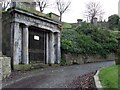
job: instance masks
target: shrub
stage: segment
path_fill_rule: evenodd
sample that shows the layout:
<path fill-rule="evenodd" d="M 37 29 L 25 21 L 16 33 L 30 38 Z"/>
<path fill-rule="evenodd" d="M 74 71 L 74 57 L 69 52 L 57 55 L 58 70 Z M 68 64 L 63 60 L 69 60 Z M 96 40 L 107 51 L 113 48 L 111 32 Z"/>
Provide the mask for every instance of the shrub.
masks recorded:
<path fill-rule="evenodd" d="M 72 30 L 63 30 L 62 35 L 61 44 L 62 50 L 64 50 L 66 52 L 81 54 L 87 54 L 89 55 L 96 54 L 106 57 L 107 54 L 111 53 L 115 53 L 117 49 L 117 42 L 116 35 L 112 32 L 108 30 L 101 28 L 99 28 L 93 25 L 84 23 L 80 26 L 79 26 L 76 28 Z"/>

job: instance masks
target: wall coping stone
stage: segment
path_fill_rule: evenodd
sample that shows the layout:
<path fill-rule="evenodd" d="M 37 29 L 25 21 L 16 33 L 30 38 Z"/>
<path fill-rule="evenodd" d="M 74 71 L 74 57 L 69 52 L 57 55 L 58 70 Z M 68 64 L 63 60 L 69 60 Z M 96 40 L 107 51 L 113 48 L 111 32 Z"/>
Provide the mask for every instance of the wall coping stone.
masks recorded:
<path fill-rule="evenodd" d="M 99 69 L 95 75 L 94 74 L 94 79 L 95 85 L 97 89 L 98 90 L 103 90 L 103 88 L 99 79 L 99 75 L 98 77 L 100 71 Z"/>

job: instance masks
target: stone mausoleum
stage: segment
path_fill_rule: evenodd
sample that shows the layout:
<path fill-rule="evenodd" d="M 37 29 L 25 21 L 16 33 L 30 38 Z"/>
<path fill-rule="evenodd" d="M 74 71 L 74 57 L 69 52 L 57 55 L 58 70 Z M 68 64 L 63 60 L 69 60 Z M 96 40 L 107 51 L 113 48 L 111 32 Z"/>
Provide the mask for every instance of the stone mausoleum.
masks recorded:
<path fill-rule="evenodd" d="M 59 22 L 59 16 L 51 13 L 46 15 L 47 14 L 40 13 L 40 12 L 35 10 L 35 3 L 23 2 L 14 2 L 13 1 L 12 6 L 8 11 L 3 13 L 2 32 L 3 38 L 3 54 L 9 57 L 11 57 L 11 62 L 13 65 L 24 64 L 35 63 L 54 64 L 59 64 L 60 62 L 61 57 L 60 44 L 61 26 L 61 25 Z"/>

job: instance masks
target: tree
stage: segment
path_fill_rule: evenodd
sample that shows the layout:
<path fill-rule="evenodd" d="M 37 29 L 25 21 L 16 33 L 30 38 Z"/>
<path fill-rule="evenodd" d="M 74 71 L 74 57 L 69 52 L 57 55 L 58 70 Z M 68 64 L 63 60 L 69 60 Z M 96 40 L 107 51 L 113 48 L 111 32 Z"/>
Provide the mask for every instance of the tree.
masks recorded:
<path fill-rule="evenodd" d="M 56 2 L 57 8 L 60 14 L 60 23 L 62 20 L 62 16 L 68 9 L 71 3 L 70 1 L 64 2 L 66 1 L 60 0 L 56 0 Z"/>
<path fill-rule="evenodd" d="M 43 12 L 44 10 L 48 5 L 48 0 L 36 0 L 36 3 L 39 8 L 40 12 Z"/>
<path fill-rule="evenodd" d="M 104 11 L 103 11 L 101 6 L 100 3 L 90 2 L 87 4 L 86 5 L 86 9 L 85 13 L 87 17 L 87 19 L 88 17 L 90 21 L 93 25 L 94 19 L 95 18 L 102 16 L 104 13 Z"/>
<path fill-rule="evenodd" d="M 115 14 L 110 16 L 109 15 L 108 20 L 109 28 L 112 29 L 118 28 L 119 20 L 119 16 Z"/>
<path fill-rule="evenodd" d="M 10 0 L 5 0 L 3 1 L 2 2 L 2 10 L 5 11 L 9 6 L 11 2 Z"/>

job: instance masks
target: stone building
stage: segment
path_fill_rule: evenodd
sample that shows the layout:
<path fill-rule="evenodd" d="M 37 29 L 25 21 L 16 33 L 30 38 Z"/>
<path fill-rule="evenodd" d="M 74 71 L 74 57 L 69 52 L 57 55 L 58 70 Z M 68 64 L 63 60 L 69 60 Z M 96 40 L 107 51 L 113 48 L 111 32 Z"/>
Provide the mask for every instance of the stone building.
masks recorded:
<path fill-rule="evenodd" d="M 36 63 L 55 64 L 59 64 L 60 62 L 61 56 L 60 45 L 60 41 L 61 25 L 59 22 L 59 21 L 54 20 L 51 18 L 46 16 L 46 15 L 35 10 L 35 6 L 34 6 L 33 2 L 32 4 L 27 2 L 15 2 L 17 3 L 13 3 L 12 7 L 10 9 L 9 8 L 7 12 L 3 13 L 3 25 L 2 23 L 3 29 L 2 28 L 3 38 L 3 54 L 9 57 L 11 57 L 12 63 L 14 65 L 23 64 Z M 34 8 L 31 9 L 31 7 L 34 7 Z"/>

